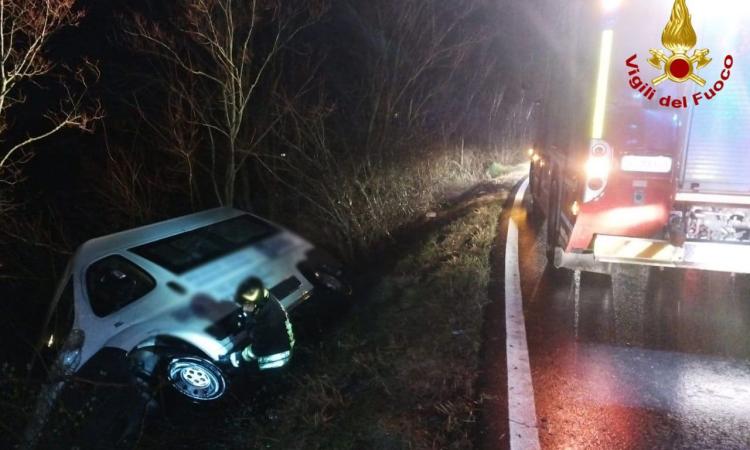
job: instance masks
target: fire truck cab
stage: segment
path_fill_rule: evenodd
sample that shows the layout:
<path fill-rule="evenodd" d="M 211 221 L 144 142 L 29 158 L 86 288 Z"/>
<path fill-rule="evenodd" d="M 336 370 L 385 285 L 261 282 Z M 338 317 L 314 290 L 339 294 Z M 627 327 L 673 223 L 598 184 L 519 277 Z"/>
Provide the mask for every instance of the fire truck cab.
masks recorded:
<path fill-rule="evenodd" d="M 731 0 L 599 0 L 566 2 L 566 17 L 557 32 L 562 38 L 551 64 L 549 90 L 545 97 L 542 129 L 531 154 L 530 187 L 534 208 L 548 218 L 548 254 L 556 266 L 603 272 L 613 263 L 692 268 L 750 274 L 750 26 L 750 3 Z"/>

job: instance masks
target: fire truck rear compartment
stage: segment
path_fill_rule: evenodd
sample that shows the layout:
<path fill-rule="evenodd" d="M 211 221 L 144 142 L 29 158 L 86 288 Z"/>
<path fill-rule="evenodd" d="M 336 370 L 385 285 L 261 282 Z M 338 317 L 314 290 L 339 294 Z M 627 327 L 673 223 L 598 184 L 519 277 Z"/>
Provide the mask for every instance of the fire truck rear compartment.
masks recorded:
<path fill-rule="evenodd" d="M 673 212 L 670 223 L 674 225 L 685 223 L 682 229 L 686 240 L 735 243 L 750 243 L 750 209 L 727 207 L 705 206 L 693 206 L 682 212 Z"/>
<path fill-rule="evenodd" d="M 711 8 L 702 6 L 695 10 L 697 28 L 703 44 L 711 49 L 712 63 L 703 70 L 710 81 L 704 87 L 693 85 L 693 95 L 707 97 L 712 91 L 716 94 L 711 100 L 701 99 L 698 105 L 691 105 L 688 132 L 679 187 L 682 192 L 716 193 L 750 196 L 750 151 L 747 146 L 750 141 L 750 90 L 748 86 L 750 70 L 750 33 L 745 25 L 750 18 L 750 7 L 732 8 L 732 17 L 723 19 L 722 26 L 709 26 L 706 17 Z M 727 63 L 731 57 L 731 70 L 724 71 Z M 722 77 L 730 73 L 732 77 L 724 82 Z M 715 82 L 720 84 L 721 90 L 717 92 Z"/>

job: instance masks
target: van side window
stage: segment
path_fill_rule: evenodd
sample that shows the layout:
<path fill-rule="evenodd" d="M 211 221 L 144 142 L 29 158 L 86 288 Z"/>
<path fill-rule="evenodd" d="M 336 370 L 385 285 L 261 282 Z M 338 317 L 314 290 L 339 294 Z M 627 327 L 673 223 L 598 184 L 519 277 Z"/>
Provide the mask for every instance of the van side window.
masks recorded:
<path fill-rule="evenodd" d="M 139 267 L 122 256 L 113 255 L 98 261 L 90 266 L 86 274 L 86 282 L 89 299 L 93 311 L 97 316 L 102 317 L 117 311 L 142 297 L 155 288 L 155 280 Z"/>
<path fill-rule="evenodd" d="M 44 341 L 43 344 L 45 348 L 54 351 L 59 350 L 67 338 L 73 326 L 74 320 L 74 298 L 72 278 L 69 279 L 51 315 L 43 336 Z"/>
<path fill-rule="evenodd" d="M 271 224 L 251 215 L 242 215 L 237 217 L 189 231 L 133 248 L 130 251 L 159 265 L 176 274 L 182 274 L 201 265 L 242 248 L 261 241 L 281 231 Z"/>

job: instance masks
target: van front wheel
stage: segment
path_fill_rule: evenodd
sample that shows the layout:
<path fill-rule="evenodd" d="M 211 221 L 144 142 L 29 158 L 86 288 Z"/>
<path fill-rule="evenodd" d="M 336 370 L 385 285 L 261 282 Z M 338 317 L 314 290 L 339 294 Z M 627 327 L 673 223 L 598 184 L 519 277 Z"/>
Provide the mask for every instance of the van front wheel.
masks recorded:
<path fill-rule="evenodd" d="M 226 389 L 226 382 L 220 369 L 210 361 L 204 358 L 192 356 L 181 356 L 179 357 L 173 357 L 167 365 L 167 378 L 171 386 L 179 393 L 194 401 L 201 402 L 219 399 L 224 393 Z"/>

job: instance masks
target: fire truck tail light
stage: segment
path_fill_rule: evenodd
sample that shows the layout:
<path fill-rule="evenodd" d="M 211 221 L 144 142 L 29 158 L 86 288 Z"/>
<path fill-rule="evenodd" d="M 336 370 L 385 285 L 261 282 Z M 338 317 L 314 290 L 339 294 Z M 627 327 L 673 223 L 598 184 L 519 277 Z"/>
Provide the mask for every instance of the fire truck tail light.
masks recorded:
<path fill-rule="evenodd" d="M 611 167 L 611 163 L 609 158 L 605 156 L 604 157 L 598 156 L 593 156 L 587 161 L 586 168 L 586 172 L 588 180 L 597 179 L 606 179 L 610 173 Z"/>
<path fill-rule="evenodd" d="M 611 13 L 618 9 L 622 2 L 622 0 L 603 0 L 602 3 L 603 8 L 606 13 Z"/>
<path fill-rule="evenodd" d="M 593 145 L 591 149 L 591 155 L 597 157 L 603 157 L 608 155 L 608 150 L 605 144 L 601 143 L 596 143 L 598 144 Z"/>
<path fill-rule="evenodd" d="M 588 180 L 588 189 L 592 191 L 597 191 L 601 190 L 604 186 L 604 180 L 600 178 L 593 178 Z"/>
<path fill-rule="evenodd" d="M 597 139 L 592 142 L 590 147 L 588 159 L 585 166 L 586 182 L 586 187 L 583 199 L 584 203 L 590 202 L 602 195 L 606 186 L 612 167 L 612 150 L 606 141 Z"/>
<path fill-rule="evenodd" d="M 663 156 L 645 156 L 627 155 L 622 157 L 620 164 L 621 169 L 626 172 L 664 173 L 665 174 L 671 172 L 672 168 L 672 158 Z"/>

